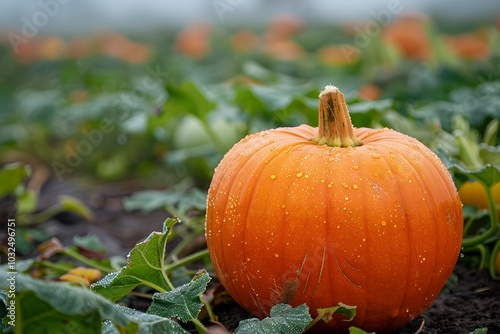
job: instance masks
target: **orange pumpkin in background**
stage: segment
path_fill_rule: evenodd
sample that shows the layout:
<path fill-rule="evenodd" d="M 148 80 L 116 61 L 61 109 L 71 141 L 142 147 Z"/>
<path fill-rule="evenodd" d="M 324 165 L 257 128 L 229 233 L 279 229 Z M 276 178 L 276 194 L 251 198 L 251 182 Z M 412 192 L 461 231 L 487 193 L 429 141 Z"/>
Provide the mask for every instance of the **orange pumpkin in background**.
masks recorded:
<path fill-rule="evenodd" d="M 408 13 L 407 15 L 402 17 L 386 26 L 382 34 L 383 39 L 386 43 L 395 47 L 401 54 L 404 58 L 420 61 L 430 60 L 432 53 L 432 49 L 426 29 L 426 19 L 417 13 Z"/>
<path fill-rule="evenodd" d="M 314 318 L 318 308 L 336 306 L 339 302 L 357 307 L 357 316 L 350 322 L 337 315 L 327 324 L 321 321 L 311 329 L 317 332 L 345 331 L 351 326 L 381 333 L 394 331 L 420 315 L 439 294 L 453 270 L 460 251 L 463 228 L 461 203 L 451 176 L 436 155 L 415 139 L 389 129 L 353 128 L 343 94 L 335 87 L 328 85 L 320 95 L 319 110 L 319 129 L 306 125 L 289 128 L 280 128 L 249 135 L 234 146 L 225 156 L 216 169 L 208 194 L 206 225 L 206 236 L 213 266 L 221 283 L 240 305 L 261 318 L 269 315 L 272 306 L 281 302 L 296 306 L 306 302 Z"/>

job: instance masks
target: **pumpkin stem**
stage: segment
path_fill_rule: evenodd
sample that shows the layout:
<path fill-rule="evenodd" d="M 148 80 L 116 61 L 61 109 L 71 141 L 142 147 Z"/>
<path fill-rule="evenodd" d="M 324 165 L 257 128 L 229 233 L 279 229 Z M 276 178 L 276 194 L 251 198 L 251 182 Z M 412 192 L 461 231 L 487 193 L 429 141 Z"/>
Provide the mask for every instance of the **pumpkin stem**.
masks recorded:
<path fill-rule="evenodd" d="M 348 147 L 361 146 L 362 142 L 354 134 L 353 127 L 343 93 L 336 87 L 328 84 L 319 96 L 319 106 L 318 110 L 319 124 L 318 122 L 319 131 L 319 135 L 310 139 L 320 145 L 326 145 L 334 147 Z"/>

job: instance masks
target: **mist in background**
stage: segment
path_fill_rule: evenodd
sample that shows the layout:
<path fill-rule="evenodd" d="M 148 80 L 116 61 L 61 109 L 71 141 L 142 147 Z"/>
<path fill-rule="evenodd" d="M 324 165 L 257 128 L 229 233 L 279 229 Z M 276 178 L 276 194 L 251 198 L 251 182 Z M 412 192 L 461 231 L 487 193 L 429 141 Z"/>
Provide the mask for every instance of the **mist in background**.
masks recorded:
<path fill-rule="evenodd" d="M 348 21 L 373 19 L 377 12 L 394 5 L 402 6 L 403 12 L 416 11 L 426 13 L 444 24 L 451 23 L 458 25 L 475 25 L 488 24 L 494 21 L 500 12 L 500 4 L 498 0 L 455 1 L 451 0 L 437 1 L 430 0 L 412 1 L 361 0 L 353 2 L 342 2 L 322 0 L 303 1 L 299 0 L 209 0 L 158 1 L 154 0 L 133 1 L 129 0 L 110 0 L 106 1 L 90 0 L 85 1 L 65 0 L 41 0 L 37 1 L 0 1 L 0 30 L 19 31 L 27 20 L 32 21 L 39 11 L 44 11 L 50 15 L 51 11 L 55 13 L 43 26 L 42 33 L 66 35 L 87 33 L 102 29 L 112 29 L 127 32 L 146 32 L 151 30 L 185 25 L 193 21 L 204 20 L 217 25 L 259 25 L 267 23 L 271 18 L 279 14 L 293 14 L 309 24 L 341 24 Z"/>

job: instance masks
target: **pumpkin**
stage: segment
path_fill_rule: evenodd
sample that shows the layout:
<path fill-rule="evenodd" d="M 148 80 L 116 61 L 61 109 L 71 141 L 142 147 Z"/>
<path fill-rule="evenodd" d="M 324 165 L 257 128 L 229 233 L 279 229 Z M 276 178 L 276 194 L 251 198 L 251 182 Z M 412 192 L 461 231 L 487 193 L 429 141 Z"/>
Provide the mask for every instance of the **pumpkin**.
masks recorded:
<path fill-rule="evenodd" d="M 454 269 L 460 251 L 463 228 L 461 203 L 451 176 L 437 156 L 417 140 L 389 129 L 353 128 L 343 94 L 335 86 L 327 86 L 319 98 L 319 128 L 303 125 L 296 127 L 274 129 L 249 135 L 236 144 L 224 157 L 216 169 L 208 192 L 206 224 L 206 239 L 214 269 L 222 285 L 241 306 L 260 318 L 268 316 L 273 305 L 283 302 L 295 306 L 306 303 L 315 318 L 318 308 L 336 306 L 339 302 L 357 307 L 357 316 L 350 322 L 336 315 L 329 323 L 319 322 L 311 329 L 319 332 L 346 331 L 351 325 L 379 333 L 395 331 L 421 314 L 432 302 L 441 290 Z"/>
<path fill-rule="evenodd" d="M 467 181 L 462 184 L 458 190 L 459 195 L 464 205 L 470 205 L 482 209 L 488 209 L 489 206 L 486 191 L 483 186 L 478 182 Z M 500 182 L 493 184 L 491 189 L 493 197 L 493 200 L 496 205 L 500 205 Z M 498 211 L 500 216 L 500 209 L 499 211 Z"/>

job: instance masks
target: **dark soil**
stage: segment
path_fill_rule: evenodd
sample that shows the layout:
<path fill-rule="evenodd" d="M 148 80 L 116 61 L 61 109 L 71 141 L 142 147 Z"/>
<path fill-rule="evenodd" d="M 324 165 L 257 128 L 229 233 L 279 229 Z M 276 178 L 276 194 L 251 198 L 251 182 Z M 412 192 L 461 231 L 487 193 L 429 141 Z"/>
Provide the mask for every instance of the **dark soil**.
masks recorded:
<path fill-rule="evenodd" d="M 424 320 L 425 322 L 422 333 L 430 334 L 445 333 L 461 334 L 469 333 L 479 328 L 488 328 L 488 334 L 500 334 L 500 280 L 493 281 L 488 270 L 469 269 L 463 266 L 459 265 L 455 269 L 454 274 L 458 279 L 458 283 L 447 292 L 440 295 L 426 312 L 397 333 L 403 334 L 416 332 Z"/>
<path fill-rule="evenodd" d="M 488 270 L 469 269 L 462 265 L 458 265 L 454 271 L 454 275 L 457 281 L 453 287 L 441 294 L 424 314 L 394 334 L 412 334 L 416 333 L 433 334 L 468 334 L 477 329 L 488 328 L 488 334 L 500 334 L 500 280 L 492 280 Z M 228 328 L 235 328 L 240 320 L 252 317 L 237 305 L 233 304 L 230 308 L 226 307 L 216 310 L 221 322 Z"/>
<path fill-rule="evenodd" d="M 81 180 L 73 180 L 64 182 L 49 181 L 43 189 L 39 205 L 44 208 L 53 203 L 58 195 L 69 194 L 82 199 L 94 211 L 94 218 L 91 223 L 83 221 L 71 215 L 62 215 L 38 226 L 48 233 L 58 237 L 64 246 L 70 244 L 75 235 L 93 234 L 98 236 L 111 255 L 125 256 L 136 243 L 154 231 L 159 230 L 168 213 L 159 211 L 147 214 L 125 212 L 121 200 L 141 187 L 133 182 L 95 186 L 90 186 Z M 397 333 L 402 334 L 419 332 L 428 334 L 441 333 L 454 334 L 469 333 L 479 328 L 488 328 L 488 334 L 500 334 L 500 281 L 493 281 L 487 270 L 469 269 L 459 264 L 455 270 L 454 274 L 458 280 L 446 293 L 442 293 L 425 313 Z M 221 322 L 229 328 L 234 327 L 241 320 L 251 316 L 236 304 L 215 309 Z M 4 199 L 0 204 L 0 217 L 11 216 L 12 202 Z M 418 331 L 424 321 L 423 330 Z M 26 257 L 36 255 L 35 251 Z"/>

